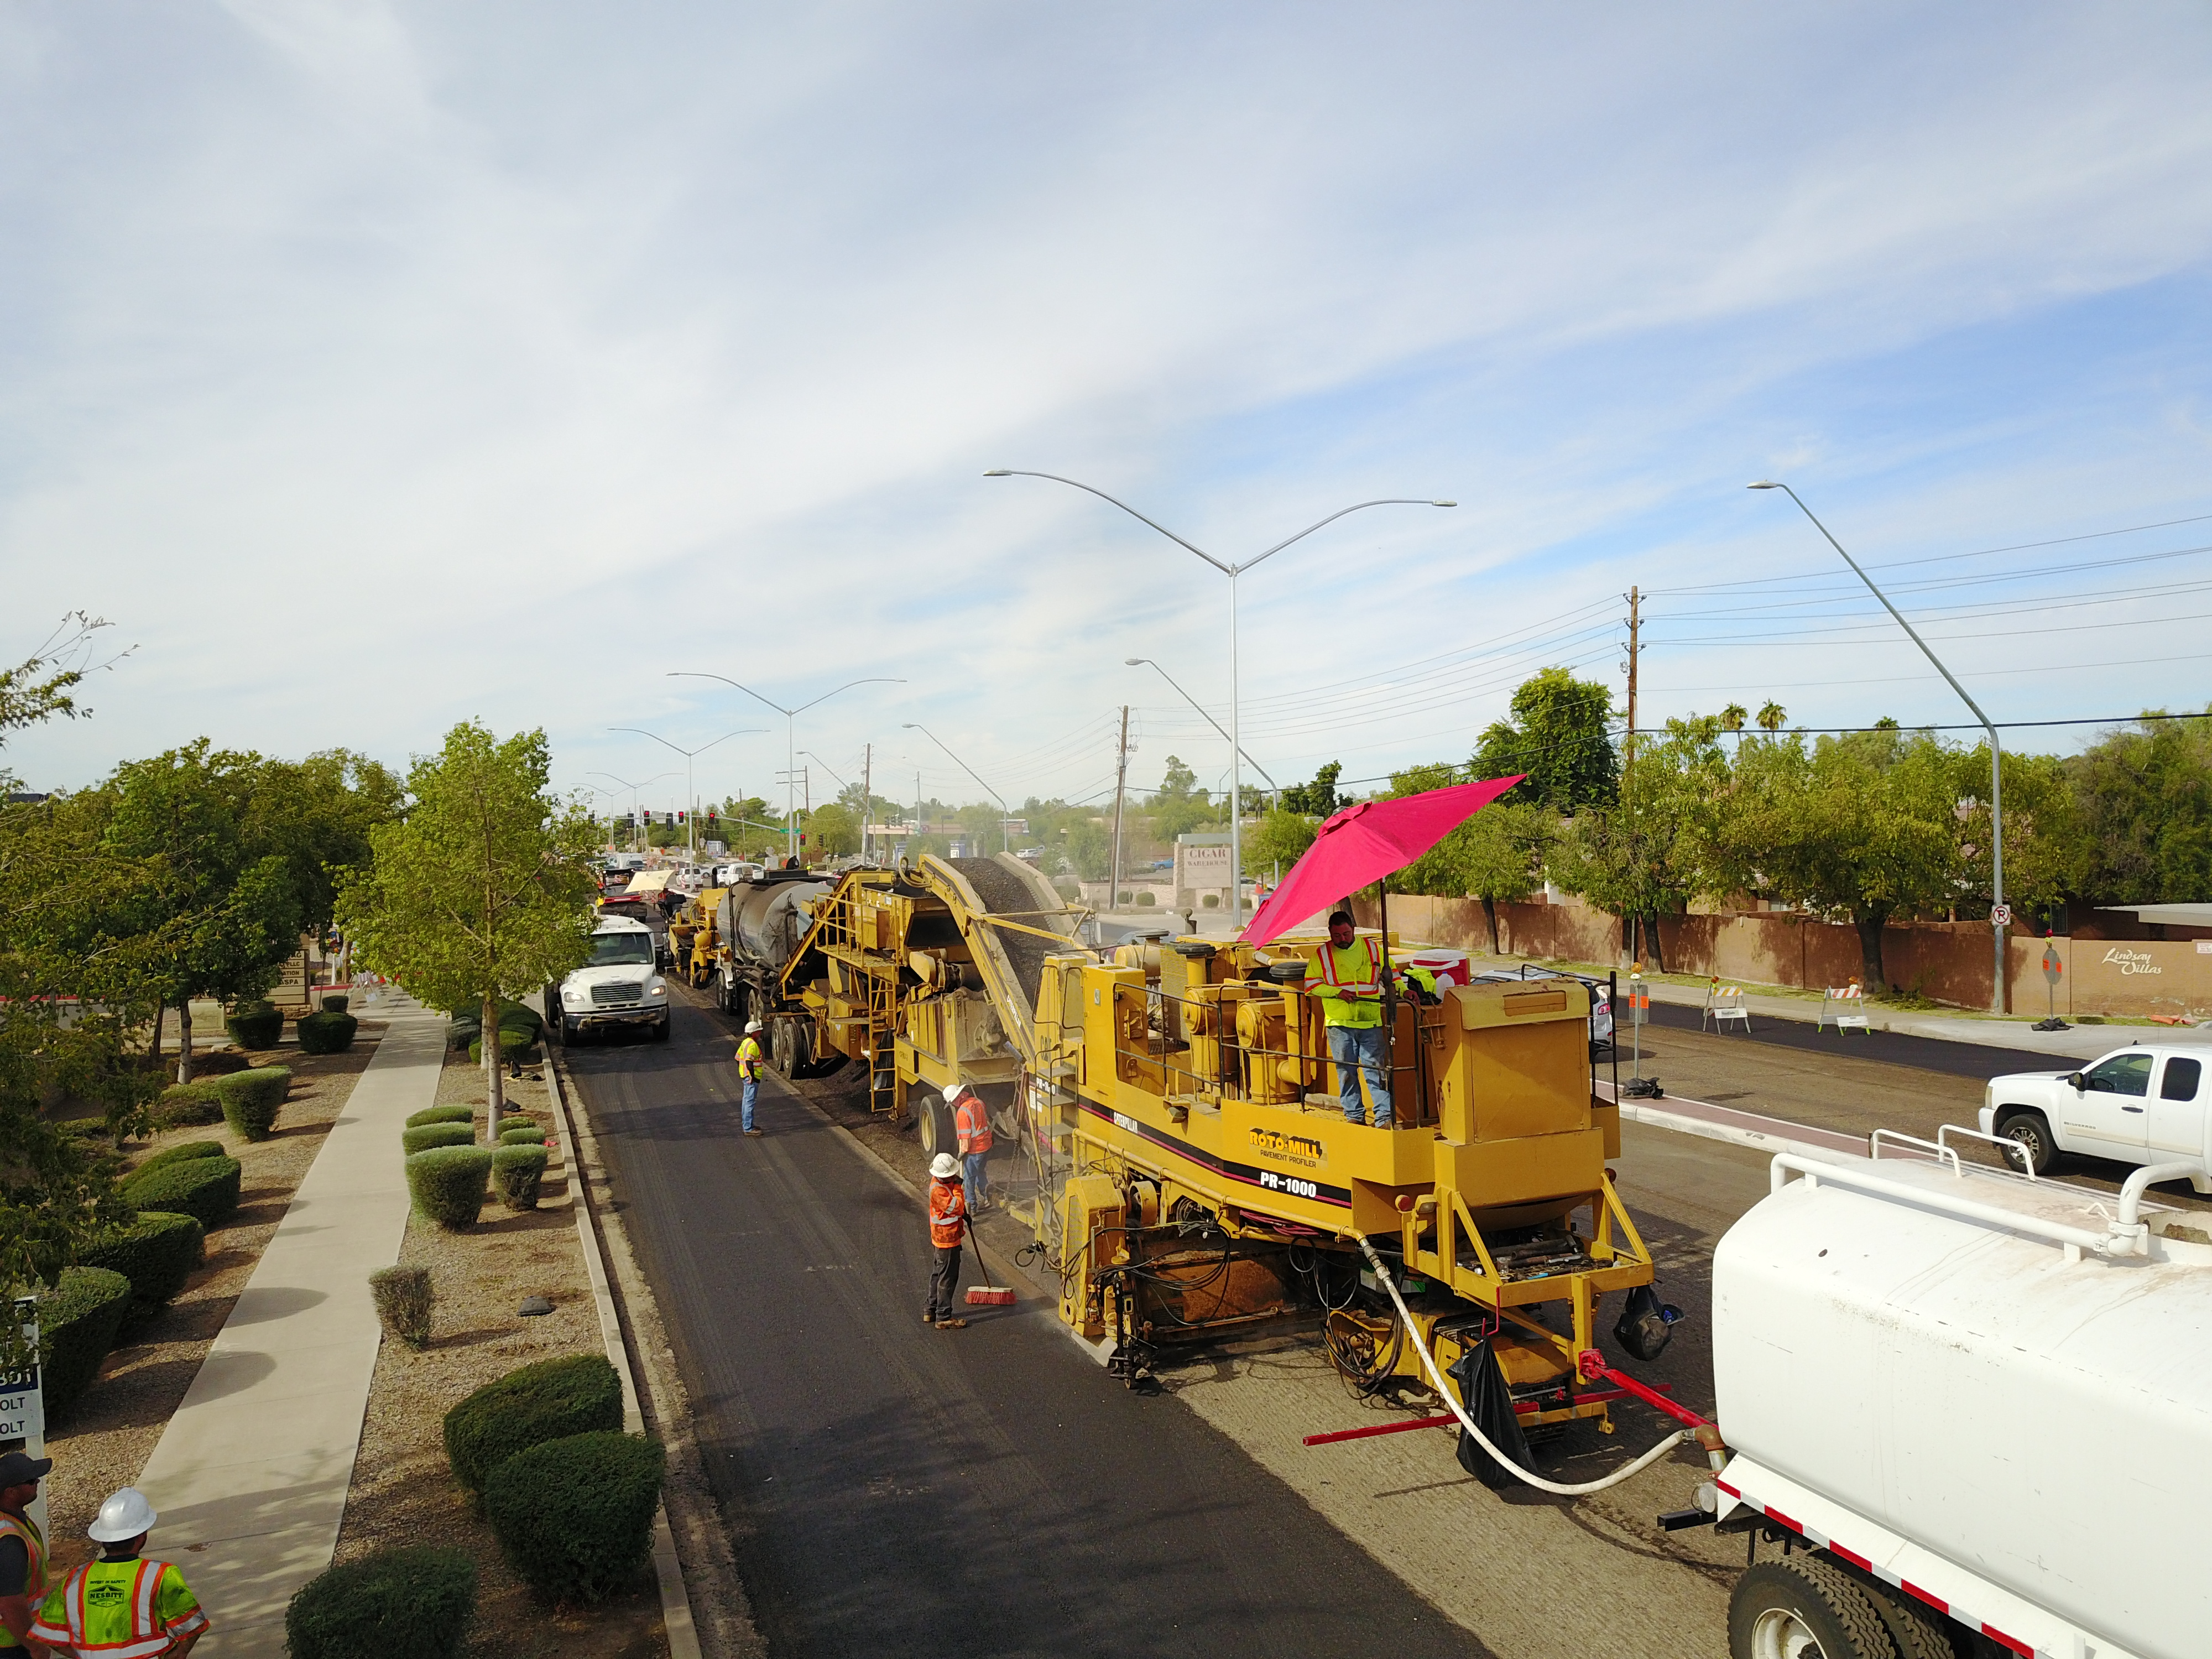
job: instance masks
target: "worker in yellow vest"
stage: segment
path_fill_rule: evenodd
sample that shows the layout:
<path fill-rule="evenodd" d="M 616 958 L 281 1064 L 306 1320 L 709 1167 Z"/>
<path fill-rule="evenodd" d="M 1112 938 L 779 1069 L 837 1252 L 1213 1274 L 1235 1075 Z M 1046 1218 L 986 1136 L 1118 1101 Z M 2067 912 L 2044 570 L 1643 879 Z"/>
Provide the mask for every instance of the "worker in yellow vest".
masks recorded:
<path fill-rule="evenodd" d="M 1374 939 L 1356 937 L 1352 915 L 1340 908 L 1329 916 L 1329 939 L 1308 959 L 1304 990 L 1322 1000 L 1330 1055 L 1338 1068 L 1340 1106 L 1347 1121 L 1364 1123 L 1360 1092 L 1360 1076 L 1364 1071 L 1375 1127 L 1393 1127 L 1393 1104 L 1386 1069 L 1382 1008 L 1385 973 L 1380 947 Z"/>
<path fill-rule="evenodd" d="M 734 1057 L 741 1079 L 741 1130 L 745 1136 L 759 1137 L 763 1133 L 755 1123 L 760 1077 L 767 1062 L 758 1037 L 763 1027 L 758 1019 L 749 1019 Z"/>
<path fill-rule="evenodd" d="M 52 1459 L 33 1458 L 19 1449 L 0 1456 L 0 1656 L 29 1650 L 31 1628 L 46 1593 L 46 1545 L 40 1530 L 27 1511 L 38 1497 L 39 1484 L 52 1469 Z"/>
<path fill-rule="evenodd" d="M 971 1214 L 989 1208 L 984 1160 L 994 1144 L 987 1106 L 968 1085 L 956 1083 L 943 1089 L 944 1099 L 953 1110 L 955 1133 L 964 1171 L 966 1193 Z"/>
<path fill-rule="evenodd" d="M 102 1547 L 99 1559 L 75 1569 L 50 1590 L 30 1633 L 32 1640 L 80 1659 L 183 1659 L 209 1628 L 209 1620 L 175 1565 L 141 1556 L 157 1516 L 142 1493 L 126 1486 L 105 1499 L 88 1534 Z"/>

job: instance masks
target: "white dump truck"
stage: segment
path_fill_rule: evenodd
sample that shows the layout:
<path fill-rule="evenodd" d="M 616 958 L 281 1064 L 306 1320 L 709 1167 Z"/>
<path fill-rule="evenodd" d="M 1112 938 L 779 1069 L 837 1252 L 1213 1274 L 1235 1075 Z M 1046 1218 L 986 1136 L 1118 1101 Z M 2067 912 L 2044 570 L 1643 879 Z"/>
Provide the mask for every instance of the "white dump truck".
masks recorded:
<path fill-rule="evenodd" d="M 1719 1427 L 1731 1454 L 1688 1510 L 1666 1524 L 1710 1515 L 1723 1532 L 1748 1534 L 1749 1564 L 1732 1595 L 1729 1631 L 1732 1659 L 1997 1659 L 2003 1654 L 2074 1659 L 2199 1659 L 2212 1652 L 2212 1582 L 2197 1550 L 2212 1523 L 2212 1214 L 2145 1201 L 2148 1185 L 2203 1175 L 2201 1159 L 2139 1169 L 2118 1196 L 1961 1161 L 1955 1149 L 1984 1138 L 1948 1128 L 1935 1144 L 1879 1134 L 1872 1159 L 1777 1157 L 1771 1192 L 1727 1231 L 1712 1261 L 1713 1355 Z"/>

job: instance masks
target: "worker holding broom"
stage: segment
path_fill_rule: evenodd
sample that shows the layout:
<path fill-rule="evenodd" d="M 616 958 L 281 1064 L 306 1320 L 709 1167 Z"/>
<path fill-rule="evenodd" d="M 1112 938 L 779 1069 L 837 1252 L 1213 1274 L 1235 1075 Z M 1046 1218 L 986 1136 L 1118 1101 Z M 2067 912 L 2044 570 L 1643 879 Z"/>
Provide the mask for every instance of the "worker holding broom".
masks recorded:
<path fill-rule="evenodd" d="M 928 1217 L 934 1261 L 923 1322 L 940 1330 L 964 1328 L 967 1322 L 956 1315 L 955 1297 L 960 1268 L 962 1243 L 970 1224 L 962 1182 L 961 1163 L 950 1152 L 939 1152 L 930 1165 L 932 1181 L 928 1194 Z"/>

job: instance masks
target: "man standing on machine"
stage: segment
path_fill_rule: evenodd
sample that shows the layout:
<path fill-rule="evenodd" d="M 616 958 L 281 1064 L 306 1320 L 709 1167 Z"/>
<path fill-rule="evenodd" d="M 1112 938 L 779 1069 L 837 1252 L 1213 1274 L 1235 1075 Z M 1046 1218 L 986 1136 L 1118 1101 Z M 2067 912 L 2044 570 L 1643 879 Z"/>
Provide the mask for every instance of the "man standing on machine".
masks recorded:
<path fill-rule="evenodd" d="M 1393 1104 L 1386 1069 L 1382 1008 L 1384 972 L 1382 951 L 1374 939 L 1356 937 L 1353 918 L 1340 908 L 1329 915 L 1329 941 L 1318 947 L 1306 966 L 1304 990 L 1322 1000 L 1330 1054 L 1338 1069 L 1340 1107 L 1347 1121 L 1366 1122 L 1360 1097 L 1360 1074 L 1364 1070 L 1375 1127 L 1393 1127 Z"/>

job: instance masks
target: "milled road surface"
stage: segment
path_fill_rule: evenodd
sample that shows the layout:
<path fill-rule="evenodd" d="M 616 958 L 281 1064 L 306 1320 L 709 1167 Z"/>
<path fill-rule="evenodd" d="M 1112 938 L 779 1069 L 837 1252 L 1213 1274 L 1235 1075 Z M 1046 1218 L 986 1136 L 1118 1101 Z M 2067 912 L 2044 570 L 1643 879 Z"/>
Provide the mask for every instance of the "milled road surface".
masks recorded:
<path fill-rule="evenodd" d="M 576 1046 L 568 1054 L 685 1377 L 699 1438 L 760 1628 L 774 1655 L 1127 1656 L 1177 1651 L 1224 1656 L 1481 1655 L 1480 1645 L 1181 1402 L 1111 1384 L 1032 1292 L 1013 1310 L 975 1310 L 969 1330 L 938 1333 L 921 1322 L 929 1255 L 919 1203 L 772 1075 L 763 1091 L 762 1139 L 738 1136 L 730 1040 L 718 1015 L 680 1005 L 668 1045 Z"/>

